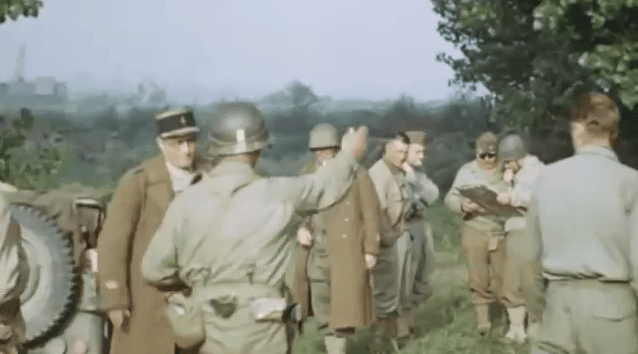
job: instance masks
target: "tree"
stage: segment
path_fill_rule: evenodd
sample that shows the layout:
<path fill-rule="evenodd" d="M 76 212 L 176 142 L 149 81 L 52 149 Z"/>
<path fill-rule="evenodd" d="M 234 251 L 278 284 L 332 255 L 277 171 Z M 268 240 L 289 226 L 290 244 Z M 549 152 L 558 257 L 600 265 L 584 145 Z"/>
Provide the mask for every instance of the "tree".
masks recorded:
<path fill-rule="evenodd" d="M 5 22 L 8 18 L 14 21 L 18 19 L 21 15 L 25 17 L 37 17 L 39 13 L 40 8 L 42 8 L 43 4 L 42 0 L 0 0 L 0 24 Z"/>
<path fill-rule="evenodd" d="M 463 58 L 455 58 L 444 53 L 438 54 L 437 59 L 450 65 L 455 70 L 455 78 L 449 83 L 469 87 L 481 83 L 497 97 L 494 113 L 499 120 L 514 126 L 527 126 L 544 112 L 567 103 L 573 83 L 591 79 L 602 85 L 615 85 L 624 104 L 633 108 L 638 101 L 635 88 L 638 84 L 636 35 L 638 31 L 635 23 L 638 16 L 638 3 L 630 0 L 433 0 L 435 12 L 441 16 L 438 26 L 438 31 L 444 39 L 454 44 L 463 54 Z"/>

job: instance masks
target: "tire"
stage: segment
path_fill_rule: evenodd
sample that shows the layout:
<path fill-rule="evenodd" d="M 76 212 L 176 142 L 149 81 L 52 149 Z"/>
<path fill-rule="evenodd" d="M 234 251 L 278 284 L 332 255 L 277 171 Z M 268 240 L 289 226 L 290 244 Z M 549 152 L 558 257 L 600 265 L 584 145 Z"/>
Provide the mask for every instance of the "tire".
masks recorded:
<path fill-rule="evenodd" d="M 26 285 L 21 296 L 21 308 L 25 323 L 26 331 L 23 345 L 27 348 L 40 345 L 57 334 L 74 310 L 78 299 L 79 281 L 79 274 L 73 258 L 72 245 L 70 239 L 64 234 L 53 220 L 27 205 L 11 205 L 11 213 L 21 226 L 22 242 L 28 261 L 29 275 L 26 280 Z"/>

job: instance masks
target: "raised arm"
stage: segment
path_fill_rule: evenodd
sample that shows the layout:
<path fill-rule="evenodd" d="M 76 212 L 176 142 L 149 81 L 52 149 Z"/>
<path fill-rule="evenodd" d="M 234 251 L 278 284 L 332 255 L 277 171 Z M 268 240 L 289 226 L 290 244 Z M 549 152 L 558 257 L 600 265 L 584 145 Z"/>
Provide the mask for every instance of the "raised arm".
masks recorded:
<path fill-rule="evenodd" d="M 523 176 L 517 180 L 516 184 L 513 189 L 511 195 L 511 206 L 520 207 L 528 208 L 531 200 L 535 182 L 544 166 L 542 163 L 538 162 L 528 167 Z"/>

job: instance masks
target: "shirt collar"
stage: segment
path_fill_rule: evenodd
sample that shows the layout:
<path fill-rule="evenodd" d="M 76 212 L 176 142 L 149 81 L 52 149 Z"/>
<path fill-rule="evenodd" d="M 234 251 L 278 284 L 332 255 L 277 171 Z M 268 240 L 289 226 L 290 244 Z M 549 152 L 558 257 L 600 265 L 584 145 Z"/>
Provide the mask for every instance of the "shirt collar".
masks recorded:
<path fill-rule="evenodd" d="M 590 154 L 603 156 L 609 158 L 618 162 L 618 158 L 615 152 L 611 148 L 602 146 L 590 145 L 581 147 L 577 148 L 575 152 L 579 155 L 584 154 Z"/>
<path fill-rule="evenodd" d="M 179 168 L 171 164 L 170 162 L 166 161 L 166 166 L 171 180 L 172 186 L 174 191 L 177 192 L 181 191 L 191 184 L 196 174 L 194 172 L 190 172 L 186 170 Z"/>

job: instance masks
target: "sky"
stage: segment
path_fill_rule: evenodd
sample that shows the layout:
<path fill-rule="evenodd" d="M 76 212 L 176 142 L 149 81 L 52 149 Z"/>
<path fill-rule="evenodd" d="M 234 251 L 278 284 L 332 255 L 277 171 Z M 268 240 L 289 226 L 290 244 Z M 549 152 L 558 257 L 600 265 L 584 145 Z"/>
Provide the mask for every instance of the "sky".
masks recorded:
<path fill-rule="evenodd" d="M 153 80 L 169 89 L 169 97 L 181 100 L 209 100 L 215 96 L 237 96 L 254 99 L 283 88 L 295 79 L 311 86 L 316 93 L 339 99 L 356 98 L 377 100 L 394 99 L 405 93 L 420 101 L 447 99 L 455 92 L 447 83 L 454 73 L 447 65 L 435 61 L 436 53 L 443 52 L 461 55 L 436 32 L 438 18 L 429 0 L 333 0 L 311 1 L 287 0 L 119 0 L 97 1 L 75 0 L 47 0 L 38 18 L 23 18 L 0 25 L 0 82 L 13 79 L 19 47 L 26 45 L 26 80 L 41 75 L 54 76 L 69 83 L 72 92 L 92 89 L 90 77 L 111 89 L 134 90 L 138 82 Z"/>

